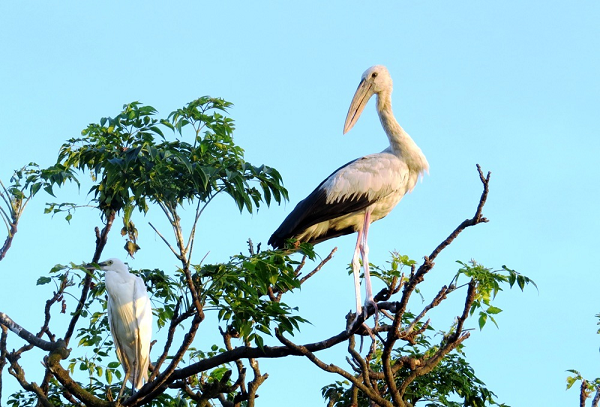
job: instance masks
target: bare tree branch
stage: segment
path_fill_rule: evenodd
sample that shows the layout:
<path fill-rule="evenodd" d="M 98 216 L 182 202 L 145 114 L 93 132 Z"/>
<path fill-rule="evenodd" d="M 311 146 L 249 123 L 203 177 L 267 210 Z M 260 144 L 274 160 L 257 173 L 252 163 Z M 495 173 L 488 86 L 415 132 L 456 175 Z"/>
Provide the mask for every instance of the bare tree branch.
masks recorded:
<path fill-rule="evenodd" d="M 6 346 L 8 333 L 8 329 L 5 325 L 1 324 L 0 325 L 1 332 L 0 337 L 0 400 L 2 400 L 2 396 L 3 378 L 2 376 L 4 367 L 5 367 L 7 359 L 7 350 Z"/>
<path fill-rule="evenodd" d="M 2 191 L 0 191 L 0 196 L 4 201 L 8 209 L 8 214 L 1 206 L 0 208 L 1 214 L 7 228 L 7 236 L 3 245 L 0 249 L 0 261 L 5 257 L 12 244 L 14 237 L 18 230 L 17 226 L 24 209 L 31 197 L 31 195 L 23 200 L 15 197 L 13 195 L 4 185 L 0 179 L 0 186 L 2 187 Z"/>
<path fill-rule="evenodd" d="M 585 403 L 587 398 L 587 387 L 588 383 L 587 380 L 583 379 L 582 380 L 582 381 L 580 389 L 580 407 L 585 407 Z"/>
<path fill-rule="evenodd" d="M 379 396 L 370 388 L 351 374 L 335 365 L 325 363 L 316 357 L 307 347 L 300 345 L 296 345 L 284 337 L 276 330 L 276 337 L 291 350 L 305 356 L 316 365 L 323 370 L 332 373 L 337 373 L 352 383 L 367 395 L 371 400 L 379 405 L 387 407 L 392 405 L 391 403 Z"/>
<path fill-rule="evenodd" d="M 69 372 L 64 369 L 59 362 L 69 356 L 59 350 L 58 350 L 53 352 L 45 358 L 45 365 L 54 376 L 61 384 L 68 391 L 87 406 L 90 407 L 115 407 L 115 403 L 103 400 L 95 396 L 84 389 L 75 381 L 70 377 Z"/>
<path fill-rule="evenodd" d="M 10 229 L 9 227 L 8 235 L 3 245 L 0 249 L 0 260 L 1 260 L 5 257 L 7 252 L 10 248 L 15 235 L 17 232 L 17 226 L 18 220 L 10 223 Z"/>
<path fill-rule="evenodd" d="M 254 374 L 254 377 L 252 381 L 248 383 L 248 400 L 248 407 L 255 407 L 255 399 L 258 397 L 257 392 L 259 386 L 268 378 L 268 374 L 261 374 L 258 363 L 255 358 L 250 358 L 249 362 Z"/>
<path fill-rule="evenodd" d="M 8 357 L 10 364 L 9 371 L 17 380 L 23 389 L 34 393 L 37 397 L 40 404 L 45 407 L 53 407 L 53 405 L 47 398 L 40 387 L 35 383 L 29 383 L 25 378 L 25 374 L 23 370 L 17 361 L 19 357 L 13 357 L 9 353 Z"/>
<path fill-rule="evenodd" d="M 598 407 L 598 406 L 600 399 L 600 386 L 597 386 L 596 388 L 596 392 L 594 397 L 592 401 L 592 406 L 590 407 Z"/>
<path fill-rule="evenodd" d="M 476 164 L 480 179 L 483 185 L 483 191 L 481 196 L 474 217 L 464 221 L 441 243 L 434 250 L 428 257 L 430 261 L 433 261 L 441 251 L 445 248 L 467 227 L 474 226 L 480 223 L 485 223 L 489 220 L 482 216 L 482 211 L 488 196 L 489 190 L 489 184 L 491 172 L 488 172 L 485 178 L 479 164 Z"/>
<path fill-rule="evenodd" d="M 23 339 L 30 344 L 43 350 L 50 351 L 56 350 L 61 347 L 66 347 L 64 341 L 50 342 L 44 340 L 28 331 L 18 324 L 12 320 L 9 316 L 2 312 L 0 312 L 0 325 L 4 326 Z"/>

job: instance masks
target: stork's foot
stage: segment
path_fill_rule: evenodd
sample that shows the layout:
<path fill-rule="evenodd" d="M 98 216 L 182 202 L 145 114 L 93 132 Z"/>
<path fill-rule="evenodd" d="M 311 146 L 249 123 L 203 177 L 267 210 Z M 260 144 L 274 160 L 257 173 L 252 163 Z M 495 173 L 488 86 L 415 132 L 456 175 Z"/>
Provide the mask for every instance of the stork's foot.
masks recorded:
<path fill-rule="evenodd" d="M 367 320 L 369 316 L 374 314 L 377 321 L 378 317 L 378 308 L 377 304 L 374 300 L 370 299 L 366 299 L 362 311 L 365 321 Z"/>
<path fill-rule="evenodd" d="M 371 315 L 375 314 L 375 326 L 377 326 L 378 320 L 378 307 L 376 302 L 372 300 L 367 299 L 361 311 L 356 313 L 352 322 L 353 323 L 348 324 L 346 331 L 349 333 L 355 330 L 355 329 L 359 324 L 359 316 L 362 315 L 362 321 L 361 323 L 368 333 L 372 330 L 367 326 L 365 322 Z"/>

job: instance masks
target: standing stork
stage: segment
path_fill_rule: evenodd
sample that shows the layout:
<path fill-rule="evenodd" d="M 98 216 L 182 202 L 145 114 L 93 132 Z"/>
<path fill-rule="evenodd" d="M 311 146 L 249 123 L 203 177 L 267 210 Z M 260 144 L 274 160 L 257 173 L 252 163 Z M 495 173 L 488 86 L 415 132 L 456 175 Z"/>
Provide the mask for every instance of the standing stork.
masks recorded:
<path fill-rule="evenodd" d="M 358 236 L 352 262 L 356 295 L 356 320 L 361 310 L 360 287 L 360 271 L 359 252 L 362 259 L 367 297 L 363 311 L 366 318 L 368 306 L 376 307 L 374 300 L 370 281 L 367 238 L 370 224 L 387 216 L 407 192 L 411 192 L 420 176 L 430 168 L 421 150 L 395 119 L 392 110 L 391 95 L 393 86 L 390 74 L 384 66 L 378 65 L 370 68 L 363 73 L 360 83 L 353 98 L 346 118 L 343 133 L 347 133 L 355 124 L 372 95 L 377 95 L 377 110 L 381 123 L 389 141 L 389 147 L 379 153 L 365 156 L 352 161 L 339 168 L 317 186 L 313 192 L 296 206 L 270 238 L 268 243 L 275 248 L 283 248 L 286 240 L 292 238 L 302 242 L 316 244 L 332 238 L 356 232 Z"/>

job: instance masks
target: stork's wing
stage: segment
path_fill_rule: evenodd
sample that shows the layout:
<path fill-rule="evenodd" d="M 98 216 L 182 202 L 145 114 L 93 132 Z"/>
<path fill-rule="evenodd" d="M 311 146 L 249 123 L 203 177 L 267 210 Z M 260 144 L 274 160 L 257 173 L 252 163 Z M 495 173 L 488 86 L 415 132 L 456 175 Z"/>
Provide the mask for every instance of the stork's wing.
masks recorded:
<path fill-rule="evenodd" d="M 405 164 L 392 154 L 385 152 L 363 157 L 348 163 L 336 170 L 328 177 L 306 198 L 299 203 L 270 238 L 268 243 L 277 248 L 283 247 L 285 240 L 302 234 L 304 230 L 318 223 L 331 220 L 362 211 L 382 198 L 399 189 L 405 182 Z M 331 238 L 355 232 L 355 226 L 349 226 L 341 229 L 330 229 L 324 234 L 310 241 L 312 243 L 318 243 Z"/>

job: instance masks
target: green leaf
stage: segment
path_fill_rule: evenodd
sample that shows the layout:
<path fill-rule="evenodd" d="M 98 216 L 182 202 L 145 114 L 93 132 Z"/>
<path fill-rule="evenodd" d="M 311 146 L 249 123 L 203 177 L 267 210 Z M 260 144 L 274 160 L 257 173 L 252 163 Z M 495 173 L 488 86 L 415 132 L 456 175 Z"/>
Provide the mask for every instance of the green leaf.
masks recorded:
<path fill-rule="evenodd" d="M 36 183 L 32 185 L 31 190 L 31 196 L 35 195 L 40 189 L 42 185 L 41 183 Z"/>
<path fill-rule="evenodd" d="M 567 376 L 567 387 L 565 388 L 570 389 L 578 380 L 578 379 L 574 377 L 569 376 L 568 378 Z"/>
<path fill-rule="evenodd" d="M 262 337 L 258 335 L 256 335 L 255 338 L 255 344 L 262 350 L 264 347 L 264 342 Z"/>
<path fill-rule="evenodd" d="M 44 285 L 49 283 L 50 281 L 51 283 L 51 278 L 49 277 L 40 277 L 37 281 L 36 285 Z"/>
<path fill-rule="evenodd" d="M 478 322 L 480 330 L 484 327 L 487 321 L 488 315 L 482 312 L 481 311 Z"/>
<path fill-rule="evenodd" d="M 517 278 L 517 284 L 523 292 L 525 284 L 525 280 L 523 276 L 519 275 Z"/>
<path fill-rule="evenodd" d="M 56 196 L 54 195 L 52 185 L 48 185 L 44 187 L 44 190 L 49 194 L 54 197 Z M 46 211 L 45 213 L 47 213 Z"/>
<path fill-rule="evenodd" d="M 491 314 L 497 314 L 503 311 L 499 308 L 494 306 L 490 306 L 486 311 L 486 313 Z"/>
<path fill-rule="evenodd" d="M 500 328 L 499 327 L 496 321 L 492 315 L 489 315 L 489 319 L 493 322 L 496 327 L 496 328 Z"/>
<path fill-rule="evenodd" d="M 225 373 L 229 371 L 230 370 L 226 367 L 220 367 L 215 369 L 210 373 L 210 377 L 214 380 L 218 381 L 222 379 Z"/>

